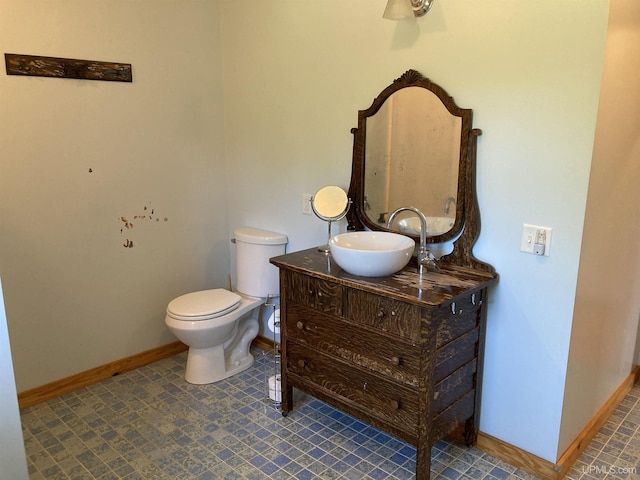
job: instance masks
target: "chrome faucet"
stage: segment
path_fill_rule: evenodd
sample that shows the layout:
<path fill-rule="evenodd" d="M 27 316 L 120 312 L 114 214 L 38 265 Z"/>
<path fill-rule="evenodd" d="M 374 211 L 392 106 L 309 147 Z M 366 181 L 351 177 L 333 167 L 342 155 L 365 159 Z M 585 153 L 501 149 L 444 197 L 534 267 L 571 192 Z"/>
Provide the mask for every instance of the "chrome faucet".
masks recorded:
<path fill-rule="evenodd" d="M 430 267 L 434 270 L 438 270 L 439 266 L 436 259 L 429 251 L 426 246 L 427 228 L 427 221 L 425 216 L 419 209 L 409 206 L 407 207 L 401 207 L 392 212 L 387 223 L 387 228 L 391 228 L 393 221 L 398 214 L 403 211 L 409 211 L 417 215 L 421 223 L 420 242 L 417 259 L 420 275 L 422 275 L 424 271 L 424 267 L 426 266 L 428 271 Z"/>

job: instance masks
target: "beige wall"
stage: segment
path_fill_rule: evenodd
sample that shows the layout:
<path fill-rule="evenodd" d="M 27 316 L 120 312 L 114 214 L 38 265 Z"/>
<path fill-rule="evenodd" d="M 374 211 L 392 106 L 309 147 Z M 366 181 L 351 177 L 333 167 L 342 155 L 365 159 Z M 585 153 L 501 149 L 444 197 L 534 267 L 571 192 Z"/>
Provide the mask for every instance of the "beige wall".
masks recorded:
<path fill-rule="evenodd" d="M 567 375 L 560 441 L 558 455 L 562 453 L 629 374 L 633 365 L 640 309 L 640 123 L 640 3 L 635 0 L 612 0 L 602 85 L 588 195 Z"/>
<path fill-rule="evenodd" d="M 22 391 L 175 340 L 163 324 L 165 304 L 176 295 L 205 286 L 226 286 L 229 270 L 220 45 L 217 2 L 181 0 L 85 1 L 5 0 L 0 9 L 0 48 L 4 52 L 132 63 L 134 83 L 104 82 L 0 75 L 0 265 L 18 389 Z M 121 216 L 135 225 L 127 230 Z M 124 248 L 126 239 L 133 241 L 134 248 Z"/>

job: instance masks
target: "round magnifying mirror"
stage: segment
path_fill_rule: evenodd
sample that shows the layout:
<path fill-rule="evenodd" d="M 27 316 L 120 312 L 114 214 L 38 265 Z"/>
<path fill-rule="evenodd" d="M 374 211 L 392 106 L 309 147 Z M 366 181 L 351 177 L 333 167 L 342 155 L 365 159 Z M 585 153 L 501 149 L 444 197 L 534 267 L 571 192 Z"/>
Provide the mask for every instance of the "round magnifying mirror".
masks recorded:
<path fill-rule="evenodd" d="M 321 219 L 328 222 L 328 233 L 327 244 L 319 247 L 318 250 L 325 253 L 329 253 L 329 241 L 331 237 L 331 226 L 332 222 L 342 219 L 348 212 L 351 202 L 348 198 L 346 192 L 341 187 L 335 186 L 324 186 L 318 190 L 311 200 L 312 211 Z"/>

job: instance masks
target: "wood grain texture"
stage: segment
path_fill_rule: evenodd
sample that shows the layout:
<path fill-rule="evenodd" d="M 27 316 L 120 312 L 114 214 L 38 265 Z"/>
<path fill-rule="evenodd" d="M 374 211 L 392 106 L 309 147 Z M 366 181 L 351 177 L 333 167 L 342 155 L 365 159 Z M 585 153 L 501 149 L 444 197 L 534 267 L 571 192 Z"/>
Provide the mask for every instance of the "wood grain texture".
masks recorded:
<path fill-rule="evenodd" d="M 420 323 L 415 320 L 421 317 L 422 312 L 418 306 L 399 301 L 379 294 L 374 294 L 352 289 L 348 289 L 345 294 L 346 300 L 345 317 L 354 322 L 388 332 L 416 341 L 420 340 Z"/>
<path fill-rule="evenodd" d="M 418 398 L 414 390 L 400 384 L 394 384 L 393 388 L 389 388 L 389 381 L 369 370 L 321 353 L 291 341 L 287 348 L 289 355 L 286 367 L 291 373 L 321 386 L 333 395 L 364 406 L 369 410 L 367 417 L 377 417 L 380 421 L 403 426 L 408 431 L 415 429 L 418 423 Z"/>
<path fill-rule="evenodd" d="M 497 280 L 493 276 L 457 268 L 422 278 L 420 293 L 413 298 L 411 265 L 392 277 L 364 278 L 351 276 L 331 267 L 330 257 L 313 249 L 271 259 L 280 268 L 283 416 L 293 410 L 293 387 L 298 388 L 370 424 L 388 432 L 416 446 L 416 479 L 429 479 L 431 447 L 457 427 L 464 429 L 464 439 L 469 444 L 475 443 L 478 433 L 478 410 L 481 379 L 477 374 L 481 369 L 487 286 Z"/>
<path fill-rule="evenodd" d="M 5 53 L 5 59 L 6 71 L 8 75 L 13 75 L 47 77 L 124 82 L 132 82 L 132 64 L 52 57 L 16 54 Z"/>
<path fill-rule="evenodd" d="M 446 346 L 437 350 L 435 360 L 436 364 L 434 372 L 434 382 L 439 382 L 467 363 L 475 359 L 477 355 L 478 329 L 474 330 L 457 339 Z"/>
<path fill-rule="evenodd" d="M 360 277 L 344 272 L 331 257 L 312 248 L 272 258 L 271 263 L 282 269 L 302 273 L 313 272 L 314 280 L 328 280 L 335 287 L 322 287 L 336 289 L 338 285 L 348 286 L 360 291 L 378 294 L 383 290 L 386 297 L 421 307 L 428 306 L 439 307 L 450 306 L 455 298 L 463 304 L 471 304 L 471 297 L 475 292 L 478 304 L 483 298 L 481 294 L 483 287 L 494 283 L 497 279 L 496 275 L 463 267 L 445 265 L 437 272 L 429 272 L 420 277 L 414 263 L 410 263 L 407 267 L 393 275 L 386 277 Z M 289 287 L 294 291 L 305 292 L 308 288 L 304 282 L 300 285 L 293 284 Z M 332 298 L 342 293 L 337 291 L 334 295 L 328 294 L 322 299 Z M 325 308 L 342 308 L 342 303 L 333 305 Z M 287 279 L 288 282 L 300 282 L 303 280 Z M 298 299 L 299 302 L 312 302 L 316 301 Z M 462 295 L 468 298 L 464 301 Z"/>
<path fill-rule="evenodd" d="M 319 314 L 316 310 L 291 302 L 288 306 L 287 339 L 324 353 L 344 359 L 354 364 L 392 378 L 399 382 L 417 387 L 420 364 L 419 349 L 416 344 L 390 334 L 386 335 L 369 328 L 323 314 Z M 370 348 L 375 344 L 377 348 Z M 384 342 L 379 341 L 384 337 Z"/>

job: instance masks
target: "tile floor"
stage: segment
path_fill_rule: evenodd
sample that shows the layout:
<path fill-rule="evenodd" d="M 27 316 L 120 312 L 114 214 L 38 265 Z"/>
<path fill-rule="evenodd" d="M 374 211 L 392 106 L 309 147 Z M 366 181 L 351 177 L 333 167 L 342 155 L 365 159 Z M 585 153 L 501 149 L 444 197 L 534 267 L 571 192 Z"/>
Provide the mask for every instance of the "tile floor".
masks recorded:
<path fill-rule="evenodd" d="M 273 372 L 273 357 L 255 349 L 256 364 L 248 370 L 218 384 L 197 386 L 186 383 L 183 376 L 187 354 L 180 354 L 24 410 L 22 419 L 30 479 L 172 479 L 409 479 L 414 478 L 415 456 L 414 448 L 309 396 L 297 394 L 295 411 L 285 419 L 267 398 L 266 380 Z M 566 477 L 573 480 L 640 478 L 640 385 L 636 385 Z M 443 441 L 434 446 L 431 478 L 444 480 L 465 479 L 506 480 L 536 478 L 475 449 Z"/>

